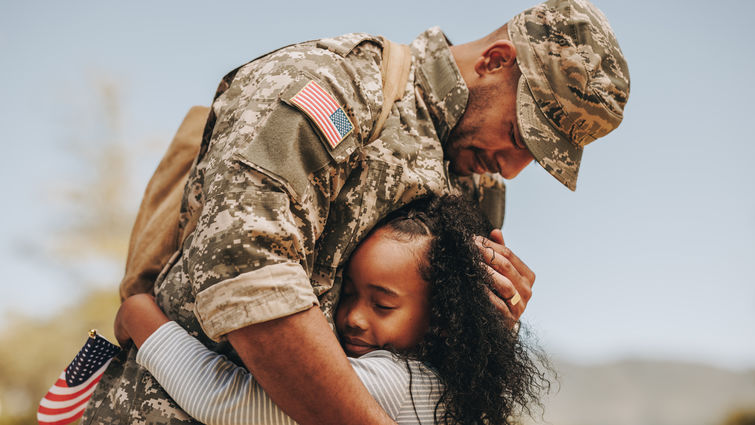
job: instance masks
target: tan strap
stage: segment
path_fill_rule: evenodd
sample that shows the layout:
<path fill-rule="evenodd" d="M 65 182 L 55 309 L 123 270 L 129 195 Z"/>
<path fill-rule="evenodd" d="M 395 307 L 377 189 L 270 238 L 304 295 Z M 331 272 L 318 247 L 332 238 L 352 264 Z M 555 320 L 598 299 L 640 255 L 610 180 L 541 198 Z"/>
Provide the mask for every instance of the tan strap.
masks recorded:
<path fill-rule="evenodd" d="M 411 52 L 409 46 L 393 42 L 383 37 L 383 57 L 381 65 L 381 72 L 383 76 L 383 103 L 381 112 L 372 130 L 369 142 L 374 141 L 379 136 L 395 102 L 403 97 L 408 79 L 411 66 Z"/>

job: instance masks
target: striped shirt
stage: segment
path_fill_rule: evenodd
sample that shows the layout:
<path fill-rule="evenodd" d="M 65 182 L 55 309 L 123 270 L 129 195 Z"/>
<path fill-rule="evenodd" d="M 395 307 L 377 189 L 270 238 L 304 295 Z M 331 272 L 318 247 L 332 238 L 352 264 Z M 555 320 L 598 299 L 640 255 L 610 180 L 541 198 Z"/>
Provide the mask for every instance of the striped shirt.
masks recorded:
<path fill-rule="evenodd" d="M 209 425 L 218 424 L 272 425 L 295 424 L 270 398 L 249 372 L 231 362 L 224 356 L 209 350 L 173 321 L 162 326 L 144 342 L 137 355 L 137 362 L 147 368 L 173 399 L 188 413 L 196 419 Z M 440 395 L 441 385 L 435 373 L 420 362 L 411 360 L 407 362 L 384 350 L 377 350 L 355 359 L 349 359 L 355 371 L 370 393 L 383 408 L 399 425 L 410 424 L 433 424 L 436 404 Z M 439 415 L 443 413 L 442 407 L 437 410 Z"/>

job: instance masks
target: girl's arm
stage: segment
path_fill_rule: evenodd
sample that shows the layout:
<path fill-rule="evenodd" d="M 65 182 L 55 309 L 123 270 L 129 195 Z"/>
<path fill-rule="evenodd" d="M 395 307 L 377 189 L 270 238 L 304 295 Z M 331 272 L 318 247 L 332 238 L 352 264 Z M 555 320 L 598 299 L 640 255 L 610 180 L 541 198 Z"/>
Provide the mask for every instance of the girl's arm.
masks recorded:
<path fill-rule="evenodd" d="M 138 348 L 137 362 L 151 372 L 166 391 L 189 415 L 206 424 L 292 424 L 296 423 L 282 412 L 247 370 L 234 364 L 225 357 L 208 349 L 177 324 L 169 321 L 149 295 L 142 294 L 131 297 L 124 301 L 116 317 L 116 337 L 122 345 L 131 339 Z M 397 362 L 386 352 L 376 352 L 360 359 L 350 359 L 352 366 L 371 394 L 394 420 L 407 397 L 408 375 L 402 362 Z"/>
<path fill-rule="evenodd" d="M 167 322 L 149 337 L 145 341 L 137 354 L 137 363 L 148 369 L 170 396 L 190 415 L 199 421 L 208 425 L 217 424 L 295 424 L 270 398 L 249 372 L 231 362 L 224 356 L 211 351 L 189 334 L 175 322 Z"/>
<path fill-rule="evenodd" d="M 126 298 L 121 305 L 116 315 L 114 326 L 115 336 L 121 347 L 125 347 L 132 342 L 139 348 L 142 346 L 143 342 L 163 324 L 169 322 L 169 320 L 156 303 L 152 295 L 141 293 Z"/>

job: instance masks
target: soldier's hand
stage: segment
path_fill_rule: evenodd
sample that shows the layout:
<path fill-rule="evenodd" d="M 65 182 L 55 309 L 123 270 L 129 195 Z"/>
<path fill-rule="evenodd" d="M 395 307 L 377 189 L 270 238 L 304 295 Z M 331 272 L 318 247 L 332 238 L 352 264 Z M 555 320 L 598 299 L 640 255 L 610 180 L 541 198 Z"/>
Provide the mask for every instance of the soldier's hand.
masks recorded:
<path fill-rule="evenodd" d="M 490 298 L 494 305 L 512 324 L 518 321 L 525 309 L 528 302 L 532 295 L 532 289 L 535 279 L 535 273 L 505 245 L 501 231 L 497 229 L 491 232 L 489 238 L 476 237 L 476 244 L 480 249 L 487 267 L 491 273 L 493 284 L 493 290 L 489 292 Z"/>

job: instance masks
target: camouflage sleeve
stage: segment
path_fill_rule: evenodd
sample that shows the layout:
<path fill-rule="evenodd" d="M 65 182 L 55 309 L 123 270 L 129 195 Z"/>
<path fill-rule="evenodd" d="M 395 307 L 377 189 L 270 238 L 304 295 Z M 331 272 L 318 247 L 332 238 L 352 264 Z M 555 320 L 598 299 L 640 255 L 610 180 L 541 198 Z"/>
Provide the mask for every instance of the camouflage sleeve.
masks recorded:
<path fill-rule="evenodd" d="M 456 193 L 462 195 L 471 202 L 479 205 L 483 213 L 493 227 L 498 229 L 502 228 L 504 219 L 506 187 L 503 177 L 497 174 L 484 173 L 486 174 L 474 174 L 471 176 L 466 176 L 450 175 L 450 182 Z"/>
<path fill-rule="evenodd" d="M 502 176 L 496 174 L 487 173 L 482 175 L 475 175 L 475 181 L 477 189 L 477 201 L 486 217 L 495 228 L 502 228 L 504 219 L 506 186 Z"/>
<path fill-rule="evenodd" d="M 227 90 L 214 101 L 213 109 L 217 118 L 209 148 L 197 171 L 203 173 L 201 195 L 204 201 L 195 232 L 184 249 L 184 264 L 196 298 L 194 311 L 205 333 L 215 341 L 229 332 L 252 324 L 290 315 L 319 304 L 310 284 L 316 241 L 326 223 L 331 199 L 337 194 L 350 171 L 361 144 L 362 121 L 370 121 L 372 114 L 369 103 L 360 100 L 366 95 L 348 74 L 348 67 L 342 65 L 343 58 L 323 49 L 285 49 L 240 68 Z M 355 128 L 340 140 L 328 139 L 313 119 L 295 106 L 292 97 L 314 80 L 336 101 Z M 349 81 L 341 86 L 338 81 Z"/>

